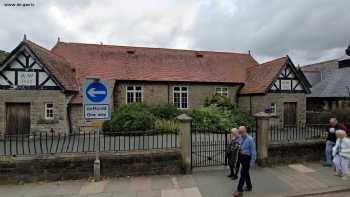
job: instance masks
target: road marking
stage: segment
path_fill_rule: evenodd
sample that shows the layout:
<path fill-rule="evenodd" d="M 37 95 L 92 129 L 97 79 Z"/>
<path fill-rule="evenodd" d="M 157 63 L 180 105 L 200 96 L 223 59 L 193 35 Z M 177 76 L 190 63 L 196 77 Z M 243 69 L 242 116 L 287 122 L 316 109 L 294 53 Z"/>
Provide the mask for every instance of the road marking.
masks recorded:
<path fill-rule="evenodd" d="M 299 172 L 304 173 L 311 173 L 316 172 L 315 170 L 307 167 L 301 164 L 292 164 L 287 166 Z"/>
<path fill-rule="evenodd" d="M 100 193 L 104 192 L 104 191 L 106 187 L 109 182 L 110 181 L 102 181 L 98 182 L 91 182 L 86 184 L 81 187 L 79 194 L 93 194 Z"/>
<path fill-rule="evenodd" d="M 202 196 L 197 187 L 193 187 L 195 188 L 176 189 L 162 190 L 161 193 L 161 197 L 202 197 Z"/>

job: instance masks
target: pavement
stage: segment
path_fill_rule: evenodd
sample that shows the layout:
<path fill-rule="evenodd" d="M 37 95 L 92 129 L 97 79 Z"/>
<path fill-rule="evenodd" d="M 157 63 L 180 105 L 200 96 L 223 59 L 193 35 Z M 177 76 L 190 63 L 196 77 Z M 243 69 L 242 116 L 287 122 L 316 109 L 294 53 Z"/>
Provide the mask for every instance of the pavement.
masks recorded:
<path fill-rule="evenodd" d="M 230 197 L 236 187 L 237 181 L 233 181 L 226 177 L 228 171 L 226 167 L 220 167 L 216 168 L 198 168 L 190 175 L 166 175 L 135 177 L 111 178 L 105 177 L 101 182 L 94 182 L 88 179 L 56 182 L 42 182 L 11 185 L 0 185 L 0 196 L 19 197 Z M 344 181 L 338 177 L 334 176 L 332 168 L 322 166 L 318 163 L 306 163 L 268 168 L 253 167 L 251 172 L 253 183 L 253 192 L 245 193 L 244 196 L 251 197 L 276 197 L 309 196 L 311 195 L 320 197 L 325 196 L 350 197 L 350 180 Z"/>

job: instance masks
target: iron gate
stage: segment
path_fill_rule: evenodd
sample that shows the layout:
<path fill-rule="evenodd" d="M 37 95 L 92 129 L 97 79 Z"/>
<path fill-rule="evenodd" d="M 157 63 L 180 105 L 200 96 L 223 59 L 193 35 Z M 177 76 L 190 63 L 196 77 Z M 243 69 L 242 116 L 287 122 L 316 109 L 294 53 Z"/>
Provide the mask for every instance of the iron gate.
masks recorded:
<path fill-rule="evenodd" d="M 198 128 L 193 125 L 191 130 L 192 152 L 191 168 L 198 167 L 219 166 L 223 165 L 227 165 L 226 152 L 226 148 L 229 141 L 229 134 L 228 130 L 218 130 Z"/>

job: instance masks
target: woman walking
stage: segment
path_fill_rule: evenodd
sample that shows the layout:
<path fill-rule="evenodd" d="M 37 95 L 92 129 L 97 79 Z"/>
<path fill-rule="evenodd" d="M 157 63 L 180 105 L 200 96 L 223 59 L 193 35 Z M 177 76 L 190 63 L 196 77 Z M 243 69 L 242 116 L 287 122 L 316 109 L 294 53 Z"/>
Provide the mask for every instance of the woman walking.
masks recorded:
<path fill-rule="evenodd" d="M 348 165 L 350 158 L 350 141 L 346 136 L 346 132 L 343 130 L 338 130 L 337 129 L 336 134 L 337 139 L 336 144 L 333 149 L 333 158 L 334 156 L 333 162 L 336 168 L 336 175 L 342 177 L 343 180 L 347 180 L 349 173 Z"/>
<path fill-rule="evenodd" d="M 230 174 L 227 176 L 233 180 L 239 179 L 238 178 L 238 173 L 240 168 L 239 155 L 239 150 L 240 146 L 239 144 L 240 136 L 237 128 L 233 128 L 231 131 L 231 137 L 230 142 L 227 148 L 226 156 L 228 160 L 228 164 L 230 169 Z"/>

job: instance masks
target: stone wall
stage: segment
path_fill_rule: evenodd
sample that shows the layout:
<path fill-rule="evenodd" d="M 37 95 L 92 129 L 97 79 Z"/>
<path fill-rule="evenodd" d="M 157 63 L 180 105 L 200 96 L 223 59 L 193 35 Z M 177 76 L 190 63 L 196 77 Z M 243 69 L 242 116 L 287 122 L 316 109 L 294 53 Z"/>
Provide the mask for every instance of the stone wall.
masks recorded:
<path fill-rule="evenodd" d="M 30 105 L 31 133 L 44 132 L 48 132 L 52 129 L 56 132 L 69 132 L 69 124 L 67 116 L 67 108 L 68 98 L 65 94 L 60 91 L 56 90 L 0 90 L 0 134 L 3 134 L 6 129 L 6 103 L 29 103 Z M 45 120 L 45 103 L 53 103 L 54 109 L 54 120 Z"/>
<path fill-rule="evenodd" d="M 5 183 L 23 181 L 39 181 L 48 180 L 52 181 L 74 179 L 93 177 L 93 170 L 94 154 L 83 154 L 79 155 L 75 154 L 74 155 L 23 157 L 8 157 L 0 158 L 0 182 Z M 181 173 L 181 156 L 178 150 L 161 151 L 147 152 L 140 152 L 120 154 L 101 154 L 101 176 L 115 177 L 116 176 L 136 176 L 143 175 L 166 174 L 174 174 Z"/>
<path fill-rule="evenodd" d="M 271 106 L 272 103 L 275 103 L 277 107 L 277 122 L 283 123 L 283 103 L 286 102 L 296 102 L 297 104 L 297 122 L 305 123 L 306 119 L 306 98 L 305 94 L 299 93 L 292 94 L 284 93 L 269 93 L 265 95 L 240 96 L 239 95 L 238 104 L 239 108 L 244 112 L 254 114 L 263 111 L 267 108 Z"/>
<path fill-rule="evenodd" d="M 314 140 L 316 141 L 304 142 L 291 143 L 277 144 L 272 144 L 269 146 L 268 153 L 269 154 L 267 163 L 270 165 L 277 165 L 295 163 L 299 163 L 307 161 L 319 161 L 323 159 L 324 158 L 324 154 L 325 142 L 322 140 Z"/>
<path fill-rule="evenodd" d="M 149 104 L 173 104 L 173 87 L 178 84 L 170 83 L 142 82 L 138 83 L 124 82 L 118 82 L 114 91 L 114 107 L 117 111 L 117 108 L 126 103 L 126 87 L 129 85 L 142 85 L 144 94 L 144 103 Z M 189 90 L 188 95 L 189 108 L 197 108 L 203 105 L 206 98 L 211 97 L 215 94 L 215 87 L 228 87 L 228 92 L 232 103 L 236 103 L 237 94 L 239 89 L 239 85 L 215 84 L 189 83 L 191 84 L 180 84 L 182 85 L 188 86 Z"/>

